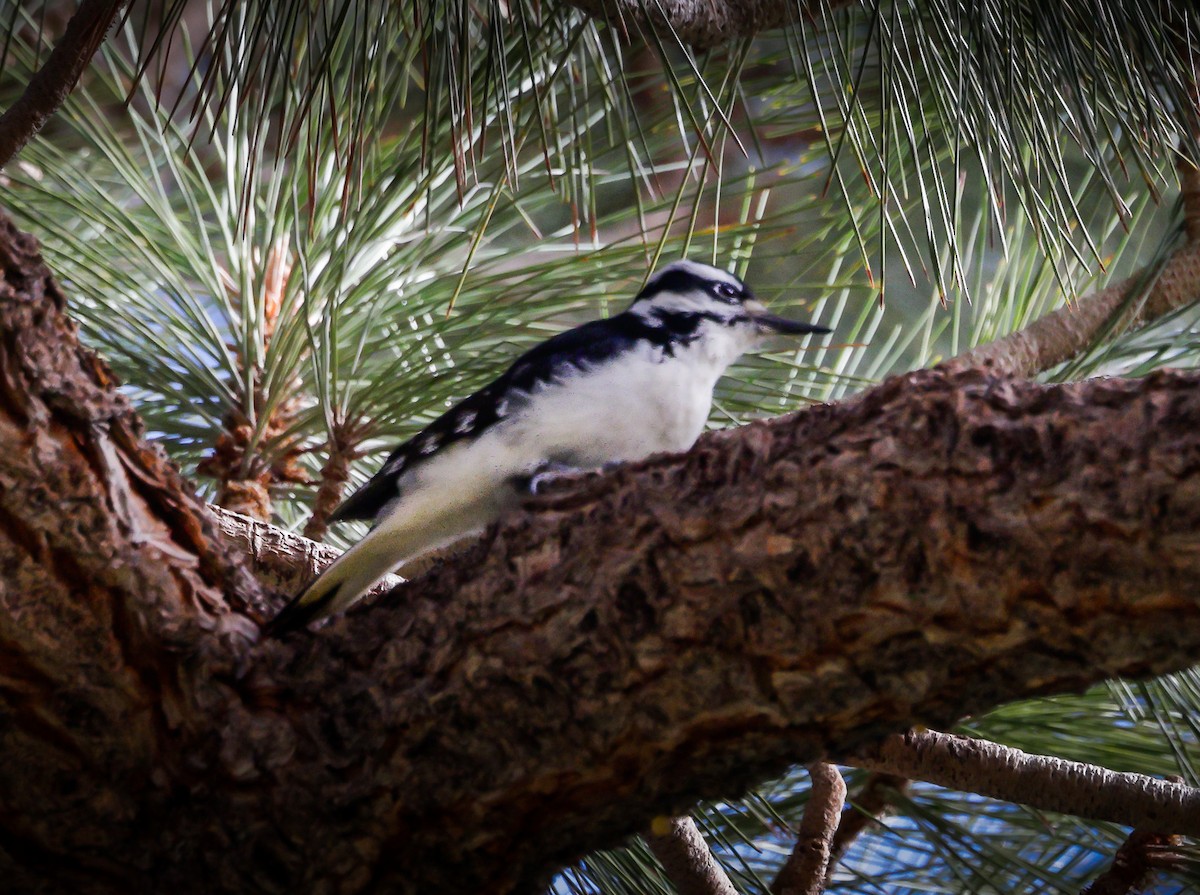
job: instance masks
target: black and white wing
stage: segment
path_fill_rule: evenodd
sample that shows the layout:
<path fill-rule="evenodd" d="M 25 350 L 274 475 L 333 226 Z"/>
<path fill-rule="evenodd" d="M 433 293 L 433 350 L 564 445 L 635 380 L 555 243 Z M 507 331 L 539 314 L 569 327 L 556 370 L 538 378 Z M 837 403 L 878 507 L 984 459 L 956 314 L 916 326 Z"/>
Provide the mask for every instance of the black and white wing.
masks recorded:
<path fill-rule="evenodd" d="M 397 497 L 402 477 L 442 450 L 458 442 L 476 438 L 518 410 L 538 386 L 554 382 L 581 370 L 602 364 L 647 341 L 668 351 L 674 335 L 669 326 L 657 325 L 640 316 L 626 312 L 605 320 L 593 321 L 557 335 L 538 345 L 519 357 L 505 373 L 491 383 L 460 402 L 432 422 L 419 433 L 392 452 L 378 472 L 340 505 L 330 518 L 331 522 L 374 519 L 382 509 Z"/>

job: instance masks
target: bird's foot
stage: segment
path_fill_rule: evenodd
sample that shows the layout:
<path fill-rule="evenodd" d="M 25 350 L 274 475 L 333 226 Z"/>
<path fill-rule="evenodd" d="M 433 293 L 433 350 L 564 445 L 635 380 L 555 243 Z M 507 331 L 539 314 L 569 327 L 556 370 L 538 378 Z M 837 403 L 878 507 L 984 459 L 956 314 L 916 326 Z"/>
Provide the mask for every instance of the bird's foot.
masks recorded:
<path fill-rule="evenodd" d="M 596 467 L 576 466 L 555 461 L 547 461 L 535 469 L 531 474 L 513 478 L 515 489 L 521 493 L 535 496 L 543 494 L 548 491 L 556 480 L 567 477 L 578 476 L 588 473 L 606 474 L 624 465 L 626 461 L 612 461 Z"/>
<path fill-rule="evenodd" d="M 544 493 L 556 479 L 587 471 L 582 468 L 552 461 L 548 461 L 538 467 L 534 472 L 527 476 L 518 477 L 515 481 L 518 490 L 531 495 L 536 495 Z"/>

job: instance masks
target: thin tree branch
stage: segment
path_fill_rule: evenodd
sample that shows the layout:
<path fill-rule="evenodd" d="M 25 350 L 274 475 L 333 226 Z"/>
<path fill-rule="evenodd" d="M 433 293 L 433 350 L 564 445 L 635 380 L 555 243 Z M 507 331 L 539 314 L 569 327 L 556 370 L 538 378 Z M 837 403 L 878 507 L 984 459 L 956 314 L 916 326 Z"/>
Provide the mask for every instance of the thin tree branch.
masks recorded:
<path fill-rule="evenodd" d="M 1080 895 L 1127 895 L 1140 891 L 1150 875 L 1158 868 L 1168 864 L 1177 857 L 1176 851 L 1182 843 L 1182 836 L 1133 830 L 1116 853 L 1112 865 L 1082 891 Z"/>
<path fill-rule="evenodd" d="M 872 771 L 855 796 L 849 799 L 850 805 L 842 814 L 831 848 L 827 882 L 837 864 L 868 825 L 876 823 L 890 809 L 893 794 L 907 792 L 912 782 L 904 777 Z"/>
<path fill-rule="evenodd" d="M 847 764 L 1055 812 L 1132 826 L 1150 832 L 1200 836 L 1200 789 L 1139 774 L 1114 772 L 1097 766 L 1029 753 L 987 741 L 931 731 L 911 731 L 886 738 L 880 745 L 846 759 Z"/>
<path fill-rule="evenodd" d="M 688 815 L 671 818 L 656 818 L 652 824 L 650 832 L 643 834 L 643 838 L 651 851 L 663 866 L 667 876 L 680 895 L 738 895 L 735 888 L 713 855 L 694 821 Z"/>
<path fill-rule="evenodd" d="M 320 483 L 314 502 L 312 512 L 304 527 L 304 537 L 321 542 L 328 530 L 328 520 L 342 500 L 346 483 L 349 479 L 351 463 L 360 456 L 358 446 L 366 432 L 366 427 L 347 424 L 335 424 L 332 428 L 329 439 L 328 456 L 320 474 Z"/>
<path fill-rule="evenodd" d="M 846 794 L 845 782 L 836 766 L 821 761 L 808 766 L 811 783 L 810 797 L 803 814 L 795 847 L 771 887 L 772 895 L 819 895 L 823 892 L 831 863 L 832 843 L 837 829 Z"/>
<path fill-rule="evenodd" d="M 64 33 L 40 70 L 33 76 L 22 95 L 0 117 L 0 170 L 37 133 L 75 87 L 81 74 L 103 41 L 127 0 L 83 0 L 70 20 Z"/>
<path fill-rule="evenodd" d="M 1022 329 L 988 344 L 980 346 L 946 362 L 943 367 L 952 370 L 986 366 L 993 374 L 1020 377 L 1031 377 L 1071 358 L 1087 348 L 1104 328 L 1110 326 L 1119 331 L 1141 328 L 1165 315 L 1200 299 L 1200 172 L 1191 161 L 1181 158 L 1178 165 L 1187 241 L 1168 258 L 1160 270 L 1145 268 L 1120 282 L 1078 299 L 1046 315 Z M 1126 307 L 1129 295 L 1145 288 L 1145 300 Z"/>

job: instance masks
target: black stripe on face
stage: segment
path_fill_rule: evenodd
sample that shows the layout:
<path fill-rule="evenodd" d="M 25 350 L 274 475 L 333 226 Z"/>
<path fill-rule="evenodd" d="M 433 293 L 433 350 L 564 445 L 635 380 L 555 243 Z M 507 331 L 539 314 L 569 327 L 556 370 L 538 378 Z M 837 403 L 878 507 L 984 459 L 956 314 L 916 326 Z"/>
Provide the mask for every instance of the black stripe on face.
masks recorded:
<path fill-rule="evenodd" d="M 658 341 L 666 356 L 674 356 L 675 348 L 688 346 L 700 337 L 700 328 L 706 321 L 730 327 L 748 322 L 750 318 L 744 314 L 734 314 L 723 316 L 709 312 L 675 311 L 657 309 L 651 312 L 666 336 Z"/>

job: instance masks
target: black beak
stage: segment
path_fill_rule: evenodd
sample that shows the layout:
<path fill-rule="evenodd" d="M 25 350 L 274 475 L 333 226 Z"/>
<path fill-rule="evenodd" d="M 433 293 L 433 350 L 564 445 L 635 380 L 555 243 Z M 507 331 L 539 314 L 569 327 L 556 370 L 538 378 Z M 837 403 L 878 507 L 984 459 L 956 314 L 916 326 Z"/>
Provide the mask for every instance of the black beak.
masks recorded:
<path fill-rule="evenodd" d="M 763 330 L 775 333 L 786 334 L 795 334 L 826 333 L 832 332 L 829 328 L 818 325 L 793 320 L 769 314 L 755 315 L 752 319 Z"/>
<path fill-rule="evenodd" d="M 744 303 L 751 319 L 763 332 L 793 335 L 830 333 L 831 329 L 818 325 L 789 319 L 768 313 L 763 306 L 756 301 Z"/>

